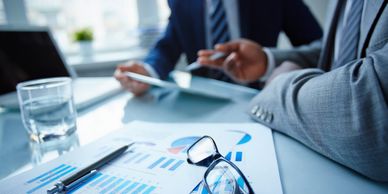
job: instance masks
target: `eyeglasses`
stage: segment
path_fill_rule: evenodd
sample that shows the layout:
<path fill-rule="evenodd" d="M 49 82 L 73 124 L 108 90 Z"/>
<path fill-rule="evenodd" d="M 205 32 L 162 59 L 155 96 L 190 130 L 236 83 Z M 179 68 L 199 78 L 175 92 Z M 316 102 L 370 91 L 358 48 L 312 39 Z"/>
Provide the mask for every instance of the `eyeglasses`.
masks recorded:
<path fill-rule="evenodd" d="M 255 194 L 246 178 L 241 171 L 236 165 L 229 161 L 224 158 L 219 152 L 215 142 L 210 136 L 204 136 L 197 141 L 187 150 L 188 162 L 193 165 L 209 167 L 205 173 L 204 177 L 202 182 L 203 186 L 209 194 L 217 193 L 234 194 Z"/>

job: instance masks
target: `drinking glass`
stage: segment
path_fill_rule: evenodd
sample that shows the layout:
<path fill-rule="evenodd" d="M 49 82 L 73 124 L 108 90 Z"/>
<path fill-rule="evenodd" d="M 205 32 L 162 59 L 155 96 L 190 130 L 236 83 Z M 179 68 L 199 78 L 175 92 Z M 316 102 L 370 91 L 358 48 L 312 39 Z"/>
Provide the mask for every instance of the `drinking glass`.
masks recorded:
<path fill-rule="evenodd" d="M 51 78 L 35 80 L 19 83 L 17 87 L 18 96 L 23 123 L 30 136 L 30 139 L 35 142 L 45 142 L 60 138 L 66 137 L 72 134 L 76 131 L 76 119 L 77 115 L 73 100 L 72 81 L 69 77 L 58 77 L 56 78 Z"/>

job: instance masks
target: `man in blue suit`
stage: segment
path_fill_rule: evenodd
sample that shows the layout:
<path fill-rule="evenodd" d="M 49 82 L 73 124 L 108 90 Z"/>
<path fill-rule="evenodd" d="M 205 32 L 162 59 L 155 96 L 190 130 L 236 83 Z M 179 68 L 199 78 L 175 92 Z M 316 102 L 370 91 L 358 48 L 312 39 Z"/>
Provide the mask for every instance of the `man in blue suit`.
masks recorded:
<path fill-rule="evenodd" d="M 126 64 L 118 66 L 115 75 L 123 87 L 137 95 L 144 93 L 149 86 L 126 77 L 123 73 L 128 71 L 159 78 L 164 80 L 174 68 L 181 54 L 185 53 L 188 63 L 194 62 L 197 58 L 197 52 L 202 49 L 208 48 L 213 48 L 215 44 L 221 43 L 240 38 L 247 38 L 259 42 L 266 47 L 272 47 L 276 46 L 279 33 L 284 31 L 294 46 L 297 46 L 312 42 L 322 36 L 322 30 L 309 10 L 301 0 L 273 0 L 269 1 L 263 0 L 169 0 L 168 2 L 171 12 L 165 33 L 150 52 L 144 62 L 131 61 Z M 192 72 L 193 74 L 234 83 L 230 78 L 221 71 L 215 69 L 201 68 Z M 254 82 L 249 85 L 254 88 L 257 82 Z"/>

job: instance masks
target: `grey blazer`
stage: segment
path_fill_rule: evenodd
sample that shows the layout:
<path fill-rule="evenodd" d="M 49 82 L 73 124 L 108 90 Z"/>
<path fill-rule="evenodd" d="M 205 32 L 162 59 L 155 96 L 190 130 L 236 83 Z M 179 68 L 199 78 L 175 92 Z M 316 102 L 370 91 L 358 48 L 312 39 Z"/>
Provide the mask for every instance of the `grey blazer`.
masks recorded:
<path fill-rule="evenodd" d="M 360 41 L 358 53 L 358 59 L 329 72 L 333 49 L 336 24 L 336 20 L 341 9 L 337 9 L 335 5 L 330 9 L 331 23 L 326 31 L 323 39 L 306 46 L 286 51 L 272 50 L 277 64 L 287 60 L 293 61 L 306 68 L 306 69 L 281 75 L 276 78 L 251 101 L 250 113 L 253 119 L 278 131 L 289 135 L 307 146 L 331 159 L 340 163 L 374 180 L 381 181 L 388 181 L 388 43 L 388 15 L 387 0 L 366 0 L 361 26 Z"/>

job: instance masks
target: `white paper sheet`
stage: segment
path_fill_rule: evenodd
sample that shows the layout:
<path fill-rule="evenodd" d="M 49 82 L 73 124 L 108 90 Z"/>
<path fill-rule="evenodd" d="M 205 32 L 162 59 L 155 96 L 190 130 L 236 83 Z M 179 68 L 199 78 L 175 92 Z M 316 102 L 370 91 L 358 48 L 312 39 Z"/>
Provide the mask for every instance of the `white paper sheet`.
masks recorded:
<path fill-rule="evenodd" d="M 0 182 L 0 193 L 10 194 L 31 193 L 46 193 L 46 190 L 63 177 L 100 158 L 116 148 L 134 141 L 143 143 L 135 146 L 119 158 L 100 170 L 98 174 L 88 180 L 72 193 L 190 193 L 201 181 L 206 168 L 189 165 L 186 161 L 186 149 L 197 139 L 205 135 L 213 137 L 216 142 L 221 154 L 236 164 L 247 177 L 256 193 L 266 193 L 281 194 L 282 190 L 278 170 L 271 130 L 259 124 L 162 124 L 135 122 L 93 143 L 62 156 L 55 160 L 37 167 L 32 170 L 17 176 L 4 180 Z"/>

